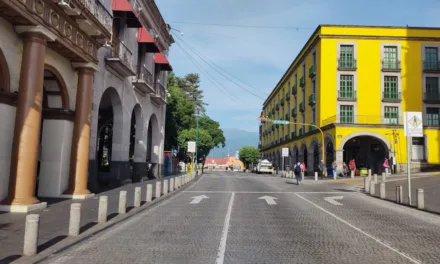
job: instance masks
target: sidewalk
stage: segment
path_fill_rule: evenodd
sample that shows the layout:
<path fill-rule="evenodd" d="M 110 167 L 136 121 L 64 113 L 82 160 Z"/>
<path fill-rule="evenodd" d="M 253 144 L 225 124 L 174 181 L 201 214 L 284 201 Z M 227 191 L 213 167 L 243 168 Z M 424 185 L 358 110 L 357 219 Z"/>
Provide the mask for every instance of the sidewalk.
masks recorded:
<path fill-rule="evenodd" d="M 142 187 L 141 201 L 145 201 L 146 184 L 153 184 L 153 197 L 155 192 L 155 182 L 164 180 L 162 178 L 142 182 L 124 186 L 105 192 L 100 193 L 92 198 L 81 200 L 74 200 L 68 199 L 57 202 L 54 200 L 48 200 L 48 207 L 44 209 L 30 212 L 29 214 L 40 214 L 40 222 L 38 247 L 38 251 L 40 252 L 57 243 L 67 237 L 70 211 L 70 203 L 81 203 L 81 233 L 97 224 L 98 206 L 99 196 L 108 195 L 108 218 L 109 220 L 118 215 L 119 192 L 123 190 L 127 191 L 127 212 L 133 208 L 135 187 Z M 8 263 L 21 257 L 23 248 L 24 231 L 26 214 L 20 213 L 16 213 L 0 212 L 0 264 Z M 168 180 L 176 176 L 171 176 L 164 178 Z"/>

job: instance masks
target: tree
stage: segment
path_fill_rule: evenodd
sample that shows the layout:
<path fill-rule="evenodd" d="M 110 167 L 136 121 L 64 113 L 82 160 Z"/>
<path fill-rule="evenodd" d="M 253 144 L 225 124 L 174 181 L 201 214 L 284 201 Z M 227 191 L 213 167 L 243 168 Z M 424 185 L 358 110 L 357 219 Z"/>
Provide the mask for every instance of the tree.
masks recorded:
<path fill-rule="evenodd" d="M 246 147 L 242 147 L 239 151 L 239 158 L 244 164 L 247 169 L 250 163 L 255 163 L 258 161 L 260 154 L 260 153 L 257 148 L 250 146 L 244 146 Z"/>
<path fill-rule="evenodd" d="M 209 153 L 212 148 L 214 148 L 215 144 L 212 138 L 208 132 L 204 129 L 199 128 L 198 135 L 198 141 L 197 150 L 198 160 L 202 161 L 203 165 L 206 157 Z M 179 146 L 181 151 L 187 153 L 187 149 L 188 141 L 196 141 L 196 128 L 192 128 L 183 130 L 179 133 L 178 140 Z M 202 170 L 203 172 L 203 166 Z"/>
<path fill-rule="evenodd" d="M 177 77 L 177 78 L 176 82 L 178 87 L 186 94 L 188 99 L 193 103 L 194 107 L 198 109 L 199 113 L 205 114 L 203 113 L 207 112 L 205 107 L 209 104 L 206 104 L 203 100 L 204 97 L 203 92 L 200 88 L 200 78 L 198 74 L 196 73 L 191 73 L 186 75 L 182 78 Z"/>
<path fill-rule="evenodd" d="M 225 147 L 225 138 L 223 132 L 224 131 L 220 128 L 220 124 L 216 121 L 212 120 L 210 117 L 206 115 L 202 115 L 199 119 L 199 128 L 201 128 L 207 131 L 212 138 L 215 145 L 214 147 Z"/>

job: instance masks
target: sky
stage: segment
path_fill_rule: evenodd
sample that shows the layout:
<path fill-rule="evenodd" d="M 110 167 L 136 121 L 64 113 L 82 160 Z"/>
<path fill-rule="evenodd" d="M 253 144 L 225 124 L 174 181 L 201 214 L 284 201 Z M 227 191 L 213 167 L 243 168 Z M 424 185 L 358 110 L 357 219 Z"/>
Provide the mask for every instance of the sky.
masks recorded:
<path fill-rule="evenodd" d="M 383 25 L 394 26 L 421 26 L 440 27 L 440 0 L 371 0 L 367 1 L 353 0 L 223 0 L 155 0 L 166 22 L 171 25 L 175 43 L 170 47 L 169 60 L 177 77 L 191 73 L 199 73 L 207 107 L 207 114 L 224 128 L 236 128 L 257 133 L 259 124 L 258 118 L 264 101 L 273 89 L 313 32 L 319 24 Z"/>

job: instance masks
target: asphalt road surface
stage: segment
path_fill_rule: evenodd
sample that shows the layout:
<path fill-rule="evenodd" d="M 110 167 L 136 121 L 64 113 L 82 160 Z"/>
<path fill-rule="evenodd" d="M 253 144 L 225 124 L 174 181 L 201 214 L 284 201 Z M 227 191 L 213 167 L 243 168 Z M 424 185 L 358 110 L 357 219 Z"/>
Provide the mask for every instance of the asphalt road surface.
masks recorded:
<path fill-rule="evenodd" d="M 48 259 L 46 263 L 60 264 L 95 263 L 161 263 L 165 264 L 200 263 L 277 263 L 350 263 L 440 263 L 440 217 L 435 215 L 374 198 L 352 190 L 350 185 L 328 181 L 305 180 L 299 187 L 289 179 L 226 171 L 207 174 L 188 188 L 153 208 L 143 212 L 117 226 Z"/>

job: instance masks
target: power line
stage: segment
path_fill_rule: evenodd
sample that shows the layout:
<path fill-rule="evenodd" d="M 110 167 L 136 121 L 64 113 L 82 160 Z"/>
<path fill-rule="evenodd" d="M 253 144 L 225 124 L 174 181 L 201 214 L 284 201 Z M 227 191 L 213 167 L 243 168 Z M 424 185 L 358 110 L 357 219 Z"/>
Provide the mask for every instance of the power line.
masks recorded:
<path fill-rule="evenodd" d="M 250 28 L 269 29 L 284 29 L 303 30 L 307 30 L 316 29 L 314 28 L 299 27 L 283 26 L 266 26 L 250 25 L 230 24 L 226 24 L 206 23 L 197 22 L 179 21 L 174 21 L 170 23 L 181 24 L 187 24 L 205 26 L 229 27 L 244 28 Z"/>
<path fill-rule="evenodd" d="M 226 88 L 214 78 L 207 72 L 205 72 L 192 56 L 179 44 L 181 43 L 176 43 L 177 45 L 193 64 L 203 73 L 207 76 L 209 81 L 214 85 L 226 91 L 225 95 L 229 97 L 232 100 L 236 102 L 239 102 L 234 98 L 229 95 L 231 94 L 235 96 L 235 95 Z"/>
<path fill-rule="evenodd" d="M 211 67 L 215 67 L 219 69 L 240 82 L 247 86 L 264 94 L 268 95 L 267 93 L 254 87 L 253 86 L 248 84 L 239 78 L 237 77 L 225 70 L 221 67 L 205 56 L 204 56 L 190 47 L 190 45 L 183 40 L 183 39 L 178 36 L 175 36 L 184 44 L 198 56 L 208 64 L 212 64 L 213 66 L 210 65 Z M 251 93 L 253 92 L 248 91 L 246 88 L 232 80 L 228 77 L 223 74 L 224 73 L 219 72 L 214 68 L 214 70 L 215 70 L 223 76 L 235 84 L 239 87 L 240 87 Z M 265 99 L 258 96 L 254 94 L 256 96 L 260 98 L 261 99 L 265 100 Z"/>
<path fill-rule="evenodd" d="M 223 73 L 219 71 L 213 66 L 212 66 L 210 62 L 209 62 L 203 58 L 203 56 L 199 54 L 187 44 L 178 36 L 175 33 L 174 35 L 183 43 L 197 56 L 201 59 L 213 69 L 227 79 L 236 85 L 240 88 L 244 89 L 246 91 L 257 98 L 262 100 L 266 100 L 266 99 L 254 93 L 245 87 L 244 87 L 233 80 L 227 76 Z"/>

